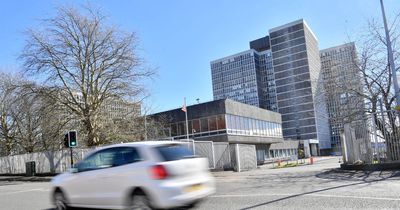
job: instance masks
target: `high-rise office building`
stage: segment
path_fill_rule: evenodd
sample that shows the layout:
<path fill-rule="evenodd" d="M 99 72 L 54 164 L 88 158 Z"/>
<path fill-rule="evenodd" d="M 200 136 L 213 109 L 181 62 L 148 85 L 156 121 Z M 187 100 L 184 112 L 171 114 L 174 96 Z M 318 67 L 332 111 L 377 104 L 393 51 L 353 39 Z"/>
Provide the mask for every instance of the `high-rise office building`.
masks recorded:
<path fill-rule="evenodd" d="M 327 117 L 325 101 L 323 99 L 323 95 L 318 92 L 319 81 L 321 80 L 319 51 L 317 38 L 313 33 L 304 20 L 301 19 L 269 30 L 275 76 L 278 110 L 282 115 L 283 131 L 284 138 L 304 140 L 309 139 L 318 139 L 320 149 L 330 149 L 329 121 Z"/>
<path fill-rule="evenodd" d="M 357 61 L 355 43 L 348 43 L 342 45 L 329 48 L 320 51 L 321 65 L 321 70 L 323 77 L 324 90 L 326 98 L 329 116 L 331 135 L 331 141 L 332 151 L 339 153 L 341 152 L 341 139 L 340 134 L 343 130 L 345 123 L 350 123 L 352 127 L 356 130 L 356 135 L 362 135 L 366 133 L 366 127 L 364 117 L 364 103 L 363 98 L 356 94 L 356 92 L 362 93 L 362 81 L 356 63 Z"/>
<path fill-rule="evenodd" d="M 282 114 L 283 138 L 303 140 L 312 139 L 318 139 L 320 149 L 330 149 L 330 134 L 325 101 L 322 94 L 318 93 L 321 78 L 320 71 L 320 60 L 317 39 L 303 19 L 269 30 L 270 35 L 250 42 L 250 50 L 220 59 L 211 62 L 214 99 L 230 98 L 245 103 L 278 112 Z"/>
<path fill-rule="evenodd" d="M 272 63 L 272 55 L 266 44 L 269 43 L 267 36 L 258 40 L 258 43 L 250 43 L 251 49 L 243 52 L 219 59 L 211 62 L 212 78 L 214 100 L 229 98 L 240 102 L 274 111 L 277 111 Z"/>

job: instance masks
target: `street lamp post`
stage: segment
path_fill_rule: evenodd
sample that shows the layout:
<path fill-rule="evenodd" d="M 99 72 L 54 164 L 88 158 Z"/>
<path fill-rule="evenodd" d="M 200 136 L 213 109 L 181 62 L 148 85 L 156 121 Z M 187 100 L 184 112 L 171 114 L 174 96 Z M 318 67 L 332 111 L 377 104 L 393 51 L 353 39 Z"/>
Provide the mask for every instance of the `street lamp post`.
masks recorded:
<path fill-rule="evenodd" d="M 391 42 L 388 28 L 387 23 L 384 7 L 383 2 L 383 0 L 380 0 L 381 7 L 384 25 L 385 32 L 386 36 L 386 42 L 388 54 L 389 65 L 390 69 L 392 72 L 392 76 L 395 94 L 396 100 L 396 106 L 400 107 L 400 101 L 399 88 L 396 71 L 393 55 L 392 45 Z"/>

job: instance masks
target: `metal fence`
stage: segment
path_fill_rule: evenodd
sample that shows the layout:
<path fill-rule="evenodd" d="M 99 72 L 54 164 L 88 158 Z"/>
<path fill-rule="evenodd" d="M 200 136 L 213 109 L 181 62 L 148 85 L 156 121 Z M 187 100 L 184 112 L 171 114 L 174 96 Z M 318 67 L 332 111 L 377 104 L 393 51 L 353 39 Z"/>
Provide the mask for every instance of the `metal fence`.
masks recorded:
<path fill-rule="evenodd" d="M 373 135 L 372 148 L 374 152 L 373 157 L 375 161 L 380 162 L 396 162 L 400 161 L 400 124 L 399 120 L 400 112 L 398 111 L 393 110 L 389 111 L 379 112 L 375 115 L 371 115 L 372 124 L 374 128 Z"/>
<path fill-rule="evenodd" d="M 233 169 L 236 171 L 250 170 L 257 167 L 257 157 L 255 145 L 237 144 L 230 144 L 226 142 L 196 141 L 192 140 L 179 140 L 188 143 L 188 148 L 193 151 L 196 156 L 205 157 L 208 159 L 210 169 L 223 170 L 229 170 Z M 66 150 L 41 152 L 28 154 L 0 157 L 0 174 L 22 174 L 26 172 L 26 168 L 25 164 L 32 161 L 36 162 L 36 173 L 59 173 L 67 171 L 67 169 L 71 167 L 70 160 L 70 149 L 64 149 Z M 73 151 L 74 162 L 81 160 L 88 153 L 95 149 L 83 149 L 75 148 Z"/>
<path fill-rule="evenodd" d="M 229 143 L 225 142 L 215 142 L 213 143 L 214 147 L 215 167 L 215 169 L 228 170 L 232 169 L 231 156 L 230 154 Z"/>
<path fill-rule="evenodd" d="M 378 112 L 366 115 L 365 120 L 355 123 L 344 124 L 344 130 L 341 135 L 342 150 L 344 162 L 350 164 L 359 163 L 370 163 L 375 164 L 391 162 L 400 162 L 400 124 L 399 120 L 400 112 L 392 110 L 390 111 Z"/>
<path fill-rule="evenodd" d="M 194 154 L 198 156 L 205 157 L 208 159 L 209 167 L 211 169 L 215 169 L 215 154 L 213 142 L 209 141 L 194 141 Z"/>
<path fill-rule="evenodd" d="M 55 151 L 50 151 L 34 153 L 18 155 L 2 157 L 0 157 L 0 174 L 22 174 L 26 172 L 25 165 L 26 162 L 35 161 L 36 163 L 36 173 L 60 173 L 65 171 L 71 167 L 70 160 L 70 150 L 66 149 L 65 150 Z M 73 155 L 74 161 L 78 161 L 82 159 L 85 155 L 93 149 L 73 149 Z"/>

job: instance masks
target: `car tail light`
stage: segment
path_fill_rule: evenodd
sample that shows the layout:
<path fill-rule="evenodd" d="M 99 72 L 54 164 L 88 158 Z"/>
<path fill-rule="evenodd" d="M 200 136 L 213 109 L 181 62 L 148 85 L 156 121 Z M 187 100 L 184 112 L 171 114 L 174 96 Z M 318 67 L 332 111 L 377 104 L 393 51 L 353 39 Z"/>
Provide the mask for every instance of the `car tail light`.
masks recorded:
<path fill-rule="evenodd" d="M 151 168 L 151 174 L 153 179 L 165 179 L 168 175 L 167 171 L 165 167 L 161 165 L 156 165 Z"/>

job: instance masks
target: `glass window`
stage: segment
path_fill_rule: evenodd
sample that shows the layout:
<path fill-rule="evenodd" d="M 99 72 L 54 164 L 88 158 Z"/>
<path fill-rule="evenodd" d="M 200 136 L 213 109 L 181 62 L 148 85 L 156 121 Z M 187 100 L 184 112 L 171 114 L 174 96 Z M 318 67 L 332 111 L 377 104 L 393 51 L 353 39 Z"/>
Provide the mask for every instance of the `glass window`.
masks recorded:
<path fill-rule="evenodd" d="M 171 136 L 177 136 L 177 124 L 175 123 L 173 124 L 171 124 Z"/>
<path fill-rule="evenodd" d="M 178 130 L 178 136 L 181 135 L 185 135 L 185 126 L 184 122 L 179 122 L 178 124 L 177 122 Z"/>
<path fill-rule="evenodd" d="M 242 117 L 242 126 L 243 134 L 248 134 L 249 133 L 248 130 L 248 126 L 247 121 L 248 123 L 248 118 L 246 117 Z"/>
<path fill-rule="evenodd" d="M 188 130 L 191 135 L 193 131 L 192 125 L 192 121 L 188 121 Z"/>
<path fill-rule="evenodd" d="M 204 119 L 200 119 L 201 127 L 201 132 L 207 132 L 209 131 L 208 120 L 207 118 L 202 118 Z"/>
<path fill-rule="evenodd" d="M 256 120 L 255 119 L 251 119 L 251 120 L 253 135 L 258 135 L 257 127 L 256 122 Z"/>
<path fill-rule="evenodd" d="M 262 135 L 264 136 L 268 135 L 266 133 L 266 122 L 264 121 L 260 122 L 262 123 Z"/>
<path fill-rule="evenodd" d="M 111 148 L 101 150 L 91 155 L 80 162 L 76 164 L 75 168 L 77 168 L 79 172 L 101 169 L 119 166 L 136 162 L 142 160 L 137 151 L 136 148 L 130 147 L 117 147 Z"/>
<path fill-rule="evenodd" d="M 192 152 L 189 150 L 188 150 L 186 145 L 180 144 L 170 144 L 172 145 L 168 145 L 157 147 L 156 148 L 160 154 L 164 161 L 171 161 L 178 160 L 190 157 L 194 157 Z"/>
<path fill-rule="evenodd" d="M 209 126 L 209 131 L 213 131 L 217 130 L 217 120 L 216 116 L 212 116 L 208 118 Z"/>
<path fill-rule="evenodd" d="M 228 133 L 232 133 L 232 122 L 231 115 L 226 115 L 227 125 L 227 129 Z"/>
<path fill-rule="evenodd" d="M 135 147 L 118 147 L 117 148 L 113 148 L 114 156 L 113 162 L 113 166 L 119 166 L 136 162 L 142 160 L 139 155 Z"/>
<path fill-rule="evenodd" d="M 236 121 L 235 116 L 231 115 L 229 115 L 230 127 L 232 133 L 236 133 Z"/>
<path fill-rule="evenodd" d="M 237 117 L 239 125 L 238 130 L 239 134 L 244 134 L 245 132 L 243 131 L 245 130 L 244 126 L 245 128 L 244 123 L 244 117 L 238 116 Z"/>
<path fill-rule="evenodd" d="M 270 124 L 272 124 L 270 122 L 266 122 L 267 129 L 266 127 L 267 132 L 267 136 L 271 136 Z"/>
<path fill-rule="evenodd" d="M 218 115 L 217 118 L 217 128 L 218 130 L 225 129 L 226 129 L 225 116 L 226 115 Z"/>
<path fill-rule="evenodd" d="M 238 116 L 233 116 L 235 121 L 235 126 L 236 124 L 235 128 L 236 130 L 240 130 L 240 117 Z"/>
<path fill-rule="evenodd" d="M 194 133 L 200 132 L 200 123 L 199 119 L 194 119 L 196 120 L 192 120 L 192 129 Z"/>
<path fill-rule="evenodd" d="M 88 171 L 90 170 L 94 170 L 111 167 L 112 165 L 113 153 L 112 149 L 106 149 L 99 151 L 91 155 L 82 161 L 76 164 L 76 166 L 75 166 L 78 170 L 78 172 Z"/>

